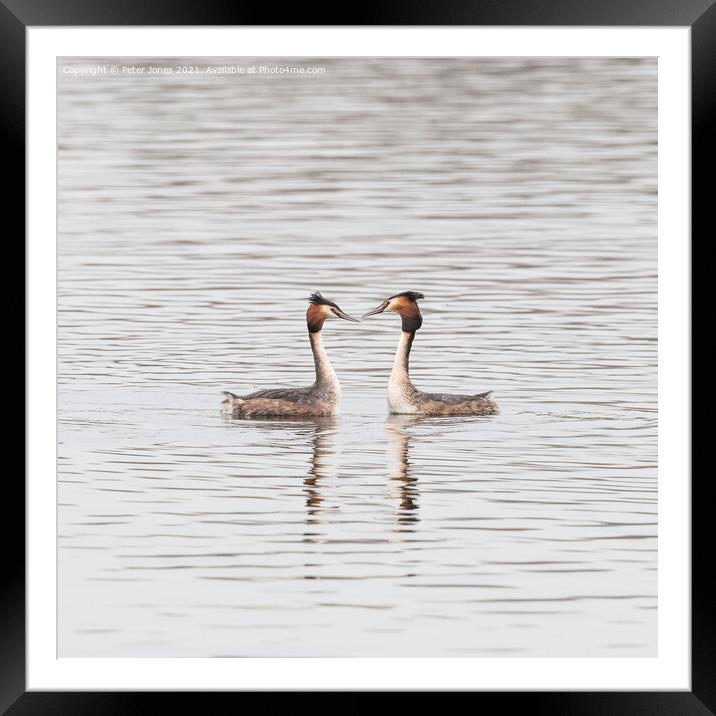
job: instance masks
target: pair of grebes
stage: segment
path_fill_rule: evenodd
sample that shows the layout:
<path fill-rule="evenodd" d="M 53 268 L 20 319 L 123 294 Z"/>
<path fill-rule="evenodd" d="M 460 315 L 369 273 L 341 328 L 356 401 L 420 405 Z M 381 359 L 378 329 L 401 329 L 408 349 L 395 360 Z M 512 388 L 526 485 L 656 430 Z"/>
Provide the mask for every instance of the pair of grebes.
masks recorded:
<path fill-rule="evenodd" d="M 312 386 L 301 388 L 280 388 L 260 390 L 246 395 L 237 395 L 225 391 L 221 407 L 222 414 L 240 418 L 283 417 L 313 417 L 328 416 L 337 412 L 341 397 L 340 383 L 324 349 L 321 335 L 325 320 L 337 318 L 355 322 L 360 322 L 347 314 L 334 302 L 315 292 L 310 297 L 306 317 L 309 336 L 315 364 L 316 379 Z M 497 406 L 489 397 L 491 391 L 470 395 L 427 393 L 417 389 L 409 379 L 409 356 L 416 333 L 422 325 L 422 318 L 417 301 L 424 298 L 422 292 L 406 291 L 390 297 L 372 310 L 364 314 L 363 318 L 387 312 L 397 313 L 402 319 L 402 330 L 388 386 L 387 396 L 389 413 L 438 416 L 489 415 L 497 413 Z"/>

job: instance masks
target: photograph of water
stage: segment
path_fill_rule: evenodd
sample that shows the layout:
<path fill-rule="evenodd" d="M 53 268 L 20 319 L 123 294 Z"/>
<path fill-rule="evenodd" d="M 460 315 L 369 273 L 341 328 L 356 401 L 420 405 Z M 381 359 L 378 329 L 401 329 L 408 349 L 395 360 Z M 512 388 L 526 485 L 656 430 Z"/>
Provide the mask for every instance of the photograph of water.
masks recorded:
<path fill-rule="evenodd" d="M 58 657 L 648 657 L 657 655 L 657 58 L 246 58 L 67 58 L 57 62 L 58 201 Z M 420 291 L 422 320 L 410 356 L 410 377 L 421 390 L 449 393 L 492 391 L 498 414 L 443 417 L 389 414 L 386 393 L 402 321 L 388 312 L 362 321 L 327 320 L 321 338 L 343 391 L 338 414 L 315 418 L 237 419 L 220 414 L 222 393 L 310 385 L 315 376 L 305 312 L 315 290 L 357 318 L 399 291 Z"/>

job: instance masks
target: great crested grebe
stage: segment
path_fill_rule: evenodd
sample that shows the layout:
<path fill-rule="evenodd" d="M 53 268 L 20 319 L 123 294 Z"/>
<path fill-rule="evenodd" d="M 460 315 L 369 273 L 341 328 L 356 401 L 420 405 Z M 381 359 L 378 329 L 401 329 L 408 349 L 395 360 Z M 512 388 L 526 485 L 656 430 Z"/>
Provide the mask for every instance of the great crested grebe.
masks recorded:
<path fill-rule="evenodd" d="M 409 357 L 415 334 L 422 324 L 422 319 L 417 301 L 425 297 L 421 292 L 406 291 L 390 297 L 374 309 L 366 313 L 362 318 L 385 312 L 397 312 L 402 318 L 402 330 L 389 382 L 387 398 L 390 414 L 415 414 L 441 416 L 462 415 L 490 415 L 497 413 L 497 405 L 488 397 L 492 391 L 471 395 L 460 395 L 437 393 L 428 393 L 418 390 L 411 382 L 409 376 Z"/>
<path fill-rule="evenodd" d="M 321 332 L 325 320 L 339 318 L 356 322 L 360 322 L 342 311 L 339 306 L 316 291 L 310 295 L 306 317 L 307 325 L 315 365 L 316 379 L 312 386 L 301 388 L 285 388 L 265 389 L 241 396 L 225 391 L 220 411 L 225 415 L 244 418 L 263 417 L 298 416 L 310 417 L 331 415 L 335 413 L 341 397 L 341 388 L 335 372 L 328 358 L 322 343 Z"/>

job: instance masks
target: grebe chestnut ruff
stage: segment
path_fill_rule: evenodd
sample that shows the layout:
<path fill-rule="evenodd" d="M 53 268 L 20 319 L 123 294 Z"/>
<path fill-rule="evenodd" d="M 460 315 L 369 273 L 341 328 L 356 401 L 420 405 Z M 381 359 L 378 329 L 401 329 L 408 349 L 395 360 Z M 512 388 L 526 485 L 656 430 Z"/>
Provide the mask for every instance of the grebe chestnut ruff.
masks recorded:
<path fill-rule="evenodd" d="M 237 395 L 224 390 L 224 399 L 221 404 L 221 411 L 224 415 L 241 418 L 294 416 L 303 417 L 329 416 L 336 412 L 341 399 L 341 388 L 335 372 L 324 349 L 321 336 L 321 331 L 326 320 L 336 318 L 357 322 L 358 320 L 343 312 L 337 304 L 321 295 L 319 291 L 310 295 L 306 318 L 309 337 L 315 365 L 316 379 L 312 386 L 301 388 L 278 388 L 261 390 L 245 395 Z"/>
<path fill-rule="evenodd" d="M 409 376 L 409 356 L 415 335 L 422 325 L 422 318 L 417 301 L 425 297 L 421 292 L 406 291 L 390 297 L 374 309 L 366 313 L 363 318 L 385 312 L 397 312 L 402 318 L 402 330 L 389 382 L 387 397 L 390 414 L 414 414 L 439 416 L 490 415 L 497 413 L 497 405 L 488 397 L 492 391 L 471 395 L 460 395 L 437 393 L 428 393 L 418 390 L 411 382 Z"/>

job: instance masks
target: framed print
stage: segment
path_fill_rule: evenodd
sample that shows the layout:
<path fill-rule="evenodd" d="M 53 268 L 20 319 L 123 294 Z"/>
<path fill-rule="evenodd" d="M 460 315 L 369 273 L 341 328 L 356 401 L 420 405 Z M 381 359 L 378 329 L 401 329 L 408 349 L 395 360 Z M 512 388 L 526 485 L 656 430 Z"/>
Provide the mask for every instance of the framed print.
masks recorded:
<path fill-rule="evenodd" d="M 100 8 L 73 2 L 48 9 L 4 3 L 3 48 L 11 161 L 26 169 L 28 411 L 25 572 L 6 586 L 6 621 L 14 656 L 4 671 L 3 705 L 11 712 L 96 712 L 107 698 L 129 713 L 147 692 L 319 691 L 478 691 L 481 697 L 540 702 L 552 714 L 592 709 L 701 714 L 713 707 L 706 590 L 699 576 L 699 487 L 690 472 L 690 233 L 705 193 L 691 178 L 691 145 L 707 134 L 716 11 L 706 2 L 666 9 L 626 3 L 595 16 L 593 8 L 535 3 L 486 13 L 476 8 L 337 25 L 266 26 L 256 18 L 179 4 L 170 20 L 158 6 Z"/>

